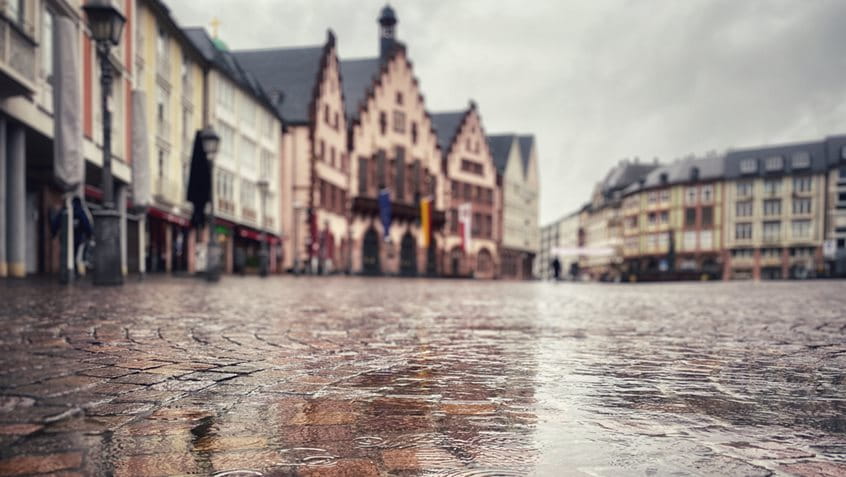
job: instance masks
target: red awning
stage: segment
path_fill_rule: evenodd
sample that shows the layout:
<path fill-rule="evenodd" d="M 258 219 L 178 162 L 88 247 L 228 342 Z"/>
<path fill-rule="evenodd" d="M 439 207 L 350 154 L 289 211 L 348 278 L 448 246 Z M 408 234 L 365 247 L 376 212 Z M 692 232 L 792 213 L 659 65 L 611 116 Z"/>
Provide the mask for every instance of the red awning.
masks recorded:
<path fill-rule="evenodd" d="M 237 231 L 238 237 L 246 238 L 257 241 L 261 241 L 261 237 L 262 233 L 254 229 L 242 226 L 239 226 Z M 276 236 L 269 233 L 265 233 L 265 241 L 272 244 L 277 243 L 280 239 Z"/>
<path fill-rule="evenodd" d="M 149 207 L 148 213 L 151 217 L 155 217 L 180 226 L 183 227 L 187 227 L 190 225 L 190 221 L 187 219 L 177 215 L 171 214 L 154 207 Z"/>

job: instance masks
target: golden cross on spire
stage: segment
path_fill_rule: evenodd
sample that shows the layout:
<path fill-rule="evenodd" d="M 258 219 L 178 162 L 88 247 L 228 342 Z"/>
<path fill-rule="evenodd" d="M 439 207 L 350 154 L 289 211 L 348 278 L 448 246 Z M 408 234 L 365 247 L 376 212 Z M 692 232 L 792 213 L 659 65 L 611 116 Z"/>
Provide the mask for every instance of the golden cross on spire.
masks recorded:
<path fill-rule="evenodd" d="M 218 29 L 220 25 L 220 20 L 216 17 L 215 17 L 211 20 L 210 24 L 212 28 L 212 34 L 213 38 L 218 38 Z"/>

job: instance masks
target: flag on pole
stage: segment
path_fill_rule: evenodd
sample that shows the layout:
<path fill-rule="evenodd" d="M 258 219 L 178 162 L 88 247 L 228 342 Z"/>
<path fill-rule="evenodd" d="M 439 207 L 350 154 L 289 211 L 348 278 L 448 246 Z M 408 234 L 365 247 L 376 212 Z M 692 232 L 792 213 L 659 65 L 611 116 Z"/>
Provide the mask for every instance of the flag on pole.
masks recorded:
<path fill-rule="evenodd" d="M 461 242 L 462 250 L 466 253 L 470 251 L 472 223 L 472 207 L 471 203 L 463 203 L 458 208 L 459 234 L 461 238 Z"/>
<path fill-rule="evenodd" d="M 420 201 L 421 227 L 421 238 L 423 248 L 428 248 L 431 242 L 431 198 L 425 198 Z"/>
<path fill-rule="evenodd" d="M 390 195 L 388 188 L 382 188 L 379 193 L 378 202 L 380 218 L 384 229 L 384 235 L 385 241 L 389 241 L 389 231 L 392 219 Z"/>

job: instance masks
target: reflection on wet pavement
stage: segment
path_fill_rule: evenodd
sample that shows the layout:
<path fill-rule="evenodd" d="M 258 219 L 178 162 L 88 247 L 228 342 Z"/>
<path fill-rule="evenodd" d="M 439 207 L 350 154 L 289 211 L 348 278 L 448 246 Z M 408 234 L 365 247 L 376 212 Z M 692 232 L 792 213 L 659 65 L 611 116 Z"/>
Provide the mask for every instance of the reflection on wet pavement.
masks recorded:
<path fill-rule="evenodd" d="M 155 279 L 118 289 L 64 288 L 45 284 L 10 282 L 1 290 L 3 331 L 0 341 L 0 475 L 66 475 L 368 476 L 373 475 L 473 476 L 544 475 L 846 475 L 846 299 L 838 282 L 640 285 L 636 286 L 331 278 L 228 278 L 214 286 L 188 279 Z"/>

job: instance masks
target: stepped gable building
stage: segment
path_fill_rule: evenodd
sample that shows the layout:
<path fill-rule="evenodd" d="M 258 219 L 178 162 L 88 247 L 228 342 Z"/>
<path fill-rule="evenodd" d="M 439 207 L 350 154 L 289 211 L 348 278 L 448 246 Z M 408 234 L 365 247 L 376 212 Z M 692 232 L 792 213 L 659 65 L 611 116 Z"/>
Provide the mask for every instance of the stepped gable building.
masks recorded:
<path fill-rule="evenodd" d="M 457 277 L 495 278 L 498 274 L 499 253 L 501 196 L 497 178 L 497 170 L 494 164 L 492 154 L 484 133 L 481 116 L 475 103 L 471 102 L 466 110 L 453 112 L 432 113 L 431 118 L 437 133 L 439 147 L 443 155 L 443 165 L 447 182 L 444 188 L 447 216 L 444 249 L 447 256 L 443 275 Z M 459 206 L 470 204 L 470 244 L 465 243 L 461 237 L 459 223 Z"/>
<path fill-rule="evenodd" d="M 283 120 L 281 177 L 283 182 L 282 217 L 285 236 L 285 267 L 299 271 L 307 265 L 312 272 L 348 271 L 351 265 L 348 237 L 348 226 L 350 163 L 347 151 L 347 124 L 335 35 L 329 30 L 325 43 L 317 46 L 236 51 L 235 56 L 241 65 L 255 76 L 274 101 Z"/>
<path fill-rule="evenodd" d="M 340 66 L 347 124 L 350 165 L 350 210 L 351 272 L 367 274 L 436 275 L 442 270 L 442 251 L 444 241 L 445 205 L 443 196 L 444 178 L 437 139 L 405 46 L 395 39 L 397 18 L 391 7 L 385 6 L 379 18 L 380 54 L 378 58 L 342 60 Z M 422 248 L 419 197 L 432 197 L 432 236 L 428 247 Z M 380 219 L 379 194 L 381 190 L 389 191 L 392 222 L 387 235 Z"/>
<path fill-rule="evenodd" d="M 669 271 L 696 272 L 705 277 L 719 277 L 722 273 L 722 235 L 723 213 L 722 200 L 723 194 L 724 156 L 714 155 L 709 157 L 680 159 L 670 164 L 656 168 L 624 190 L 622 208 L 623 252 L 624 268 L 627 274 L 654 273 L 664 270 Z"/>
<path fill-rule="evenodd" d="M 539 188 L 536 144 L 533 136 L 527 135 L 504 134 L 488 136 L 487 140 L 499 175 L 502 193 L 501 219 L 500 276 L 504 278 L 521 279 L 531 279 L 533 275 L 533 264 L 540 245 L 539 214 L 538 202 Z"/>
<path fill-rule="evenodd" d="M 206 75 L 205 122 L 212 125 L 221 138 L 218 153 L 214 160 L 214 208 L 216 237 L 222 244 L 226 272 L 242 272 L 245 268 L 257 266 L 261 240 L 270 242 L 270 265 L 275 269 L 279 255 L 281 195 L 279 159 L 282 127 L 276 105 L 259 83 L 239 62 L 220 38 L 211 38 L 203 28 L 186 28 L 185 33 L 201 52 L 209 66 Z M 260 186 L 266 181 L 268 187 L 264 196 Z"/>
<path fill-rule="evenodd" d="M 725 217 L 725 278 L 753 278 L 757 279 L 800 278 L 826 272 L 822 244 L 825 237 L 827 178 L 829 167 L 825 141 L 734 150 L 727 153 L 725 165 Z"/>

